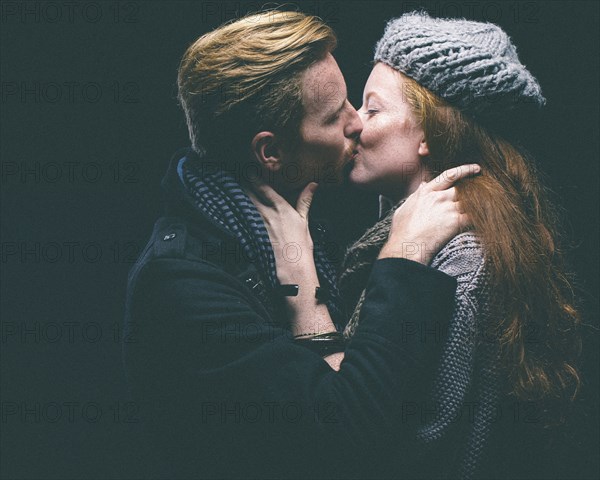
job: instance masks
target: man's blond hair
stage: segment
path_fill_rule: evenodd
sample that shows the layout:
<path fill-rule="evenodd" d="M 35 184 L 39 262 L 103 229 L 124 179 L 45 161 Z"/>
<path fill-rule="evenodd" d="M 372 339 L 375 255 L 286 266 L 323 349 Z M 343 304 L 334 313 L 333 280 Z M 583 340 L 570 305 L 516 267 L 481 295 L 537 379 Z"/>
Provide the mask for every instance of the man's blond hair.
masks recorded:
<path fill-rule="evenodd" d="M 289 11 L 269 11 L 248 16 L 220 27 L 202 36 L 189 47 L 182 58 L 178 74 L 178 97 L 185 113 L 193 149 L 199 153 L 207 152 L 226 160 L 228 156 L 248 157 L 250 141 L 257 132 L 264 130 L 272 131 L 293 144 L 299 133 L 299 128 L 304 112 L 302 102 L 301 75 L 308 67 L 321 59 L 336 46 L 336 37 L 333 30 L 316 17 Z"/>

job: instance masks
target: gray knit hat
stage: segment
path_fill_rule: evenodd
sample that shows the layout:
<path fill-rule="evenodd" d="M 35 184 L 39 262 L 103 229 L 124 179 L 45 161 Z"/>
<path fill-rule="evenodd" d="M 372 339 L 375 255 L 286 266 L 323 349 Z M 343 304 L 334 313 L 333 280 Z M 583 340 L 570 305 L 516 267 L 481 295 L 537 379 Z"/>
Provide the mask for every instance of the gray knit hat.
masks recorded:
<path fill-rule="evenodd" d="M 518 59 L 516 49 L 505 32 L 495 24 L 456 19 L 435 19 L 425 13 L 411 12 L 388 22 L 383 36 L 376 46 L 375 61 L 380 61 L 401 72 L 467 113 L 477 116 L 496 115 L 526 104 L 540 106 L 546 104 L 538 82 Z"/>

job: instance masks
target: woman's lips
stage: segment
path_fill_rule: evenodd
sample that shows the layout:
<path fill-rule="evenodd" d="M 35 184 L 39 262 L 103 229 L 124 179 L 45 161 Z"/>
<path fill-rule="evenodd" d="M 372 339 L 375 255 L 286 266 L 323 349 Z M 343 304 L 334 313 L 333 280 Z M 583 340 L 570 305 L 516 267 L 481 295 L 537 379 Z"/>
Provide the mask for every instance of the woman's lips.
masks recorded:
<path fill-rule="evenodd" d="M 349 159 L 345 164 L 343 170 L 345 178 L 349 177 L 350 173 L 354 167 L 354 166 L 359 153 L 357 149 L 353 150 L 351 155 Z"/>

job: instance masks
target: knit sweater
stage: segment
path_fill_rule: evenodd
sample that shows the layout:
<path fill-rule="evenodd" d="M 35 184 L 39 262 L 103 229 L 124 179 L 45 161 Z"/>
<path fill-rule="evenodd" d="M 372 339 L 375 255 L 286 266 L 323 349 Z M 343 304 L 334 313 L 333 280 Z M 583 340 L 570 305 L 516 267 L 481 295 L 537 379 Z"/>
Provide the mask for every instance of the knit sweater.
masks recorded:
<path fill-rule="evenodd" d="M 411 405 L 403 404 L 399 406 L 412 428 L 402 451 L 411 448 L 413 455 L 401 455 L 395 472 L 409 478 L 462 478 L 487 477 L 485 457 L 500 407 L 500 381 L 497 342 L 489 334 L 490 292 L 484 254 L 479 240 L 473 232 L 467 232 L 455 236 L 433 259 L 431 266 L 455 278 L 458 282 L 454 310 L 440 363 L 435 371 L 422 373 L 430 376 L 422 393 L 421 400 Z M 359 293 L 362 286 L 360 278 L 369 272 L 383 243 L 387 238 L 391 221 L 391 213 L 371 229 L 349 250 L 341 280 L 342 291 L 350 297 L 350 303 L 357 302 L 357 306 L 345 332 L 350 338 L 359 327 L 359 312 L 364 296 Z M 435 332 L 420 332 L 424 340 Z"/>
<path fill-rule="evenodd" d="M 455 462 L 453 470 L 462 478 L 470 478 L 480 474 L 488 443 L 500 406 L 498 350 L 494 335 L 490 336 L 490 292 L 483 251 L 478 238 L 472 233 L 463 233 L 453 238 L 433 260 L 431 266 L 448 274 L 456 279 L 458 283 L 453 316 L 448 337 L 427 403 L 432 403 L 437 415 L 418 429 L 417 438 L 426 450 L 439 449 L 449 451 L 453 443 L 457 455 L 452 457 Z M 466 417 L 456 426 L 458 415 Z"/>

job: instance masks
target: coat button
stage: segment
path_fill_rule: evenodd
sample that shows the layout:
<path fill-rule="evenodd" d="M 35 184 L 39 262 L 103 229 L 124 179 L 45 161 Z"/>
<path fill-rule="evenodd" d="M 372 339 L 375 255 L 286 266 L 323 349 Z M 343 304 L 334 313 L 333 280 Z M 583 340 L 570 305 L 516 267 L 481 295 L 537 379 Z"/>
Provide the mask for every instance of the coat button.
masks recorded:
<path fill-rule="evenodd" d="M 164 241 L 168 241 L 173 239 L 177 236 L 176 235 L 175 233 L 173 233 L 165 235 L 163 239 Z"/>

